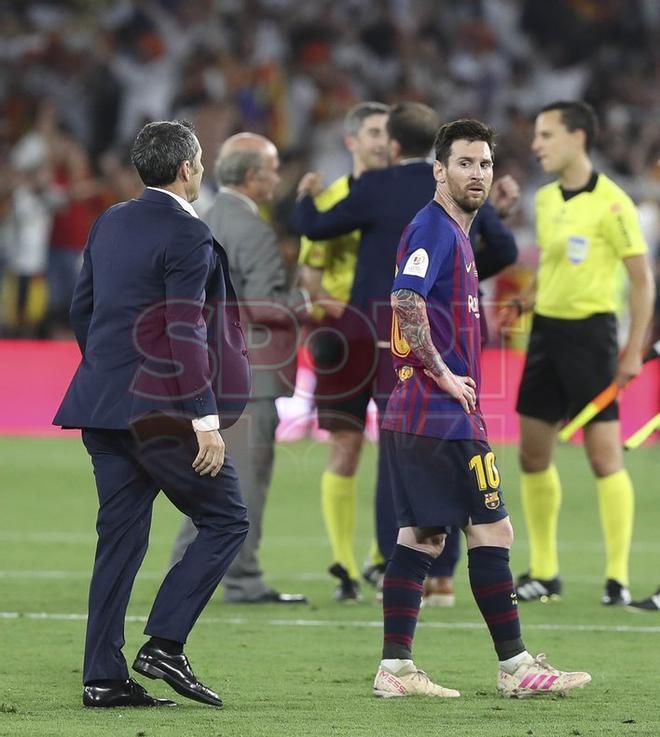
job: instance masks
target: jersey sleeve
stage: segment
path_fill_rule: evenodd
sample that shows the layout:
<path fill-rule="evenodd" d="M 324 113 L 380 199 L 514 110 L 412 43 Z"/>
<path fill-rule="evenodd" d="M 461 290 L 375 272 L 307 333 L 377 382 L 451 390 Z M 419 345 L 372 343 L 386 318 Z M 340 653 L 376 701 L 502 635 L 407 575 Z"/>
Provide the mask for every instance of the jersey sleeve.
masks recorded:
<path fill-rule="evenodd" d="M 404 233 L 401 246 L 404 250 L 398 266 L 397 273 L 392 286 L 392 291 L 407 289 L 415 292 L 426 299 L 438 277 L 444 261 L 453 249 L 455 239 L 447 231 L 438 234 L 437 230 L 422 226 L 414 226 Z"/>
<path fill-rule="evenodd" d="M 610 205 L 603 222 L 604 234 L 614 251 L 620 259 L 647 253 L 648 249 L 641 229 L 638 212 L 632 200 L 625 193 L 620 193 Z"/>

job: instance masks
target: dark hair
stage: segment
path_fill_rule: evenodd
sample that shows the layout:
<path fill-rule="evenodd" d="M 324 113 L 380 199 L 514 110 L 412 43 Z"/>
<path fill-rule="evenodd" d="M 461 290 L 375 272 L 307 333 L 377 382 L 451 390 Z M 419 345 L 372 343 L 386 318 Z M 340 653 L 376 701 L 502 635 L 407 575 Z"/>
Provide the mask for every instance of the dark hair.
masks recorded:
<path fill-rule="evenodd" d="M 598 121 L 594 110 L 590 104 L 582 101 L 557 101 L 543 107 L 538 114 L 558 110 L 560 113 L 562 124 L 571 132 L 578 130 L 584 130 L 586 139 L 585 147 L 588 151 L 595 142 L 598 134 Z"/>
<path fill-rule="evenodd" d="M 131 160 L 145 186 L 161 186 L 170 184 L 175 181 L 181 163 L 187 160 L 192 162 L 198 150 L 199 146 L 194 134 L 193 125 L 187 121 L 159 121 L 146 124 L 138 133 L 131 150 Z"/>
<path fill-rule="evenodd" d="M 482 141 L 488 144 L 492 157 L 495 148 L 494 141 L 495 132 L 491 127 L 475 119 L 461 119 L 445 124 L 440 127 L 435 138 L 435 158 L 443 164 L 447 165 L 453 142 L 457 140 Z"/>
<path fill-rule="evenodd" d="M 395 105 L 391 110 L 387 122 L 387 132 L 390 138 L 398 142 L 401 149 L 401 156 L 414 157 L 428 156 L 433 145 L 434 137 L 440 121 L 436 112 L 426 105 L 414 102 L 405 102 Z"/>
<path fill-rule="evenodd" d="M 367 101 L 354 106 L 349 110 L 344 119 L 344 134 L 353 136 L 357 135 L 365 119 L 373 115 L 387 115 L 390 111 L 389 106 L 379 102 Z"/>

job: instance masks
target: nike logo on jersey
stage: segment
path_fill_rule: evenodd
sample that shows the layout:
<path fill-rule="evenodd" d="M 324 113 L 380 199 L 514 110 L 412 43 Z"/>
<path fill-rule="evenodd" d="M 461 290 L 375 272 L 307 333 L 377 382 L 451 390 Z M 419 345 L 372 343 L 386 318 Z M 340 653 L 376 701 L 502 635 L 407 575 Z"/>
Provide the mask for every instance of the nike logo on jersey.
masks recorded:
<path fill-rule="evenodd" d="M 474 266 L 474 261 L 467 264 L 466 265 L 466 272 L 469 274 Z"/>

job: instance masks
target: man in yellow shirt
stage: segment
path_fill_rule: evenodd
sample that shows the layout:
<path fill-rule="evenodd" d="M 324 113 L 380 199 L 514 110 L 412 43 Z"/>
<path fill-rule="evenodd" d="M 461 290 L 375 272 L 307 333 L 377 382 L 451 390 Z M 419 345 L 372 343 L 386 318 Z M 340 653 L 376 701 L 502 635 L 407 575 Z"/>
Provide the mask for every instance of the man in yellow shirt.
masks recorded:
<path fill-rule="evenodd" d="M 536 228 L 541 261 L 533 289 L 503 310 L 502 322 L 509 326 L 521 312 L 533 309 L 534 314 L 528 352 L 517 403 L 521 435 L 522 502 L 530 541 L 530 569 L 517 581 L 517 597 L 522 601 L 554 599 L 562 593 L 557 550 L 557 524 L 561 499 L 560 479 L 552 459 L 559 423 L 575 414 L 614 379 L 622 387 L 641 371 L 641 355 L 652 312 L 654 287 L 644 239 L 640 229 L 636 209 L 629 196 L 604 174 L 595 172 L 588 151 L 596 136 L 596 118 L 590 106 L 581 102 L 557 102 L 543 108 L 536 119 L 532 149 L 544 170 L 558 178 L 536 192 Z M 606 553 L 606 584 L 602 602 L 605 606 L 629 604 L 629 559 L 633 522 L 634 500 L 632 483 L 623 463 L 617 405 L 613 402 L 584 428 L 584 445 L 596 482 Z M 623 352 L 618 356 L 616 300 L 622 263 L 630 282 L 630 329 Z"/>
<path fill-rule="evenodd" d="M 360 231 L 356 231 L 325 241 L 312 241 L 303 236 L 299 258 L 303 285 L 318 291 L 319 286 L 333 299 L 325 302 L 325 310 L 315 306 L 319 327 L 310 344 L 317 375 L 316 399 L 320 427 L 330 432 L 330 451 L 327 467 L 321 478 L 321 496 L 323 516 L 332 549 L 334 562 L 329 572 L 340 580 L 335 596 L 340 601 L 354 601 L 360 599 L 359 572 L 353 548 L 356 499 L 356 472 L 361 452 L 369 393 L 365 392 L 350 398 L 336 398 L 337 372 L 324 371 L 324 366 L 331 366 L 342 352 L 341 337 L 333 329 L 350 295 L 360 241 Z M 355 106 L 347 113 L 344 123 L 345 144 L 352 157 L 352 172 L 334 181 L 314 199 L 318 210 L 327 210 L 346 197 L 353 182 L 366 170 L 383 168 L 388 165 L 386 124 L 389 107 L 379 102 L 365 102 Z"/>

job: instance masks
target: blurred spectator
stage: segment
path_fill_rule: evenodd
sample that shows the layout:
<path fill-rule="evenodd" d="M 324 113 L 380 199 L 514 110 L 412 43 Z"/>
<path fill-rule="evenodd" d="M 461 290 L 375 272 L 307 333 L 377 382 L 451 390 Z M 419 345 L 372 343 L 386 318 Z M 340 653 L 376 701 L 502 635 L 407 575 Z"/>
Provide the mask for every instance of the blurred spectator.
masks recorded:
<path fill-rule="evenodd" d="M 6 318 L 9 336 L 24 337 L 36 335 L 45 314 L 47 298 L 45 275 L 47 265 L 48 249 L 53 210 L 62 202 L 59 194 L 53 186 L 48 147 L 43 137 L 33 131 L 19 141 L 10 154 L 10 162 L 13 172 L 13 183 L 8 216 L 8 245 L 4 295 L 6 302 Z"/>
<path fill-rule="evenodd" d="M 68 314 L 75 285 L 82 263 L 82 254 L 89 231 L 95 219 L 103 210 L 105 204 L 100 184 L 92 177 L 87 153 L 76 141 L 64 135 L 59 144 L 55 162 L 53 182 L 63 201 L 54 214 L 50 239 L 50 247 L 48 259 L 48 304 L 47 325 L 44 330 L 45 334 L 51 336 L 62 330 L 68 330 L 69 322 Z"/>

